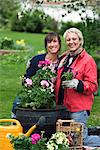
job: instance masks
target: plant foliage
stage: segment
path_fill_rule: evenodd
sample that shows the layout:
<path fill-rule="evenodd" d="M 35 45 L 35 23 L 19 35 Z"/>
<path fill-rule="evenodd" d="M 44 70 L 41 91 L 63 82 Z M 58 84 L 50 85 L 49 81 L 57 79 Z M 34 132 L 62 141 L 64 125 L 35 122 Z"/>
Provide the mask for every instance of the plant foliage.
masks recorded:
<path fill-rule="evenodd" d="M 55 105 L 54 87 L 54 81 L 56 76 L 55 71 L 56 70 L 51 70 L 50 62 L 47 60 L 43 61 L 41 61 L 39 62 L 39 66 L 40 68 L 32 78 L 32 80 L 23 78 L 25 79 L 26 84 L 24 84 L 23 88 L 20 92 L 19 95 L 20 101 L 21 99 L 20 106 L 22 107 L 26 107 L 34 109 L 41 108 L 51 108 L 55 107 L 56 103 Z"/>

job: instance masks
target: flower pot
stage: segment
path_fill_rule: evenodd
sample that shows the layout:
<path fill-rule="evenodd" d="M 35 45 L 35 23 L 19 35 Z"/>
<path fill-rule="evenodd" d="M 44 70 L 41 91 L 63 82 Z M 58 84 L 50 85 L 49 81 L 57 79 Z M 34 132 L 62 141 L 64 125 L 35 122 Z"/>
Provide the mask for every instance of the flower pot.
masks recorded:
<path fill-rule="evenodd" d="M 58 108 L 54 109 L 38 109 L 34 110 L 25 108 L 17 108 L 16 111 L 16 119 L 20 121 L 20 122 L 23 127 L 25 133 L 31 126 L 32 126 L 37 123 L 40 117 L 43 116 L 45 117 L 46 121 L 44 126 L 42 127 L 37 128 L 37 130 L 33 132 L 39 132 L 44 130 L 45 131 L 45 135 L 48 137 L 52 136 L 50 135 L 54 133 L 55 133 L 56 129 L 56 123 L 57 119 L 67 119 L 67 118 L 69 119 L 70 118 L 70 114 L 68 110 L 64 107 L 60 107 L 60 105 Z"/>

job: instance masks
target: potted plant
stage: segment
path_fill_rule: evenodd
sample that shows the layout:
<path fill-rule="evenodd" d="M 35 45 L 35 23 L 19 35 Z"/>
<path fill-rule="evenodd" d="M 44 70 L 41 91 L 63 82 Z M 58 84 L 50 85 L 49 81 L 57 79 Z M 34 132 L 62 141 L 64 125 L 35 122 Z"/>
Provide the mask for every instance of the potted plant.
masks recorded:
<path fill-rule="evenodd" d="M 60 150 L 58 149 L 63 150 L 69 150 L 69 140 L 67 138 L 65 133 L 61 132 L 57 132 L 53 134 L 52 134 L 51 138 L 48 140 L 43 136 L 43 132 L 41 135 L 36 133 L 31 135 L 31 137 L 27 137 L 23 134 L 19 135 L 20 136 L 15 137 L 11 134 L 8 134 L 7 137 L 10 141 L 10 142 L 12 145 L 14 149 L 15 150 Z"/>
<path fill-rule="evenodd" d="M 26 79 L 25 82 L 26 82 L 23 87 L 19 94 L 20 102 L 19 106 L 20 107 L 16 108 L 16 118 L 20 121 L 24 128 L 24 130 L 26 130 L 28 129 L 39 120 L 40 117 L 43 116 L 47 119 L 46 120 L 45 126 L 43 130 L 45 130 L 47 134 L 47 136 L 51 136 L 52 135 L 50 134 L 55 132 L 55 126 L 57 119 L 64 119 L 66 114 L 68 111 L 65 107 L 61 106 L 58 106 L 56 109 L 56 104 L 54 92 L 54 86 L 56 75 L 55 70 L 51 69 L 51 67 L 50 62 L 46 60 L 47 61 L 40 61 L 38 65 L 40 68 L 32 78 L 33 79 Z"/>
<path fill-rule="evenodd" d="M 20 106 L 26 108 L 30 108 L 34 110 L 42 108 L 55 108 L 56 105 L 54 93 L 54 82 L 56 77 L 55 70 L 51 70 L 50 66 L 50 62 L 46 60 L 47 61 L 39 61 L 39 64 L 38 65 L 40 68 L 36 73 L 31 79 L 27 78 L 25 81 L 26 83 L 24 85 L 22 90 L 20 91 L 19 96 L 21 100 L 20 102 Z"/>

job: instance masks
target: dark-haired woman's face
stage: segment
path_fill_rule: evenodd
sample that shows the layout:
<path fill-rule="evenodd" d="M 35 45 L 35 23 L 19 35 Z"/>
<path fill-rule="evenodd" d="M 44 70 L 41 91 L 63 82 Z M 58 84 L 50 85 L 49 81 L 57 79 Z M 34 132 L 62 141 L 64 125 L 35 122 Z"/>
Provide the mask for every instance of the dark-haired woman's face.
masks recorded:
<path fill-rule="evenodd" d="M 47 52 L 53 54 L 59 53 L 58 52 L 60 48 L 60 46 L 59 41 L 57 37 L 56 37 L 54 38 L 53 39 L 53 40 L 47 42 Z"/>
<path fill-rule="evenodd" d="M 67 33 L 66 38 L 66 43 L 70 51 L 76 51 L 80 46 L 80 42 L 79 38 L 77 34 L 72 32 L 68 32 L 70 33 Z"/>

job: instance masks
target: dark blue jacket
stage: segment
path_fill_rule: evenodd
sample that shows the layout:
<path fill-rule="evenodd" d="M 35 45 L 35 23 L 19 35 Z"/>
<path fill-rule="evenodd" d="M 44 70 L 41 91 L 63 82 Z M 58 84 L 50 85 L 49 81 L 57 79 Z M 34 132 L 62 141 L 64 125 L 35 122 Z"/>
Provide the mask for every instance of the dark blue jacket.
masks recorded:
<path fill-rule="evenodd" d="M 30 78 L 34 75 L 35 75 L 37 70 L 39 69 L 38 65 L 39 61 L 44 61 L 45 59 L 46 53 L 44 54 L 40 54 L 36 56 L 32 57 L 32 58 L 29 63 L 29 65 L 26 71 L 26 74 L 24 75 L 26 78 Z"/>

